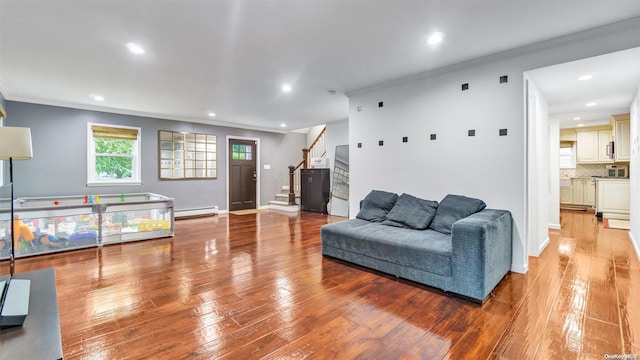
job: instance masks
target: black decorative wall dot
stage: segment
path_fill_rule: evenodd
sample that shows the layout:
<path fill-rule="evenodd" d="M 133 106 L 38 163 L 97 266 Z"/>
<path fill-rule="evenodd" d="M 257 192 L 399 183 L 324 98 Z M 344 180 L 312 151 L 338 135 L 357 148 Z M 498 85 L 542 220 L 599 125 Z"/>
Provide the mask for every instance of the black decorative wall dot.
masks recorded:
<path fill-rule="evenodd" d="M 357 112 L 361 112 L 363 108 L 361 107 L 363 106 L 357 106 Z"/>
<path fill-rule="evenodd" d="M 508 76 L 506 75 L 502 76 L 500 76 L 499 81 L 499 83 L 507 83 L 508 81 Z"/>
<path fill-rule="evenodd" d="M 436 140 L 436 134 L 430 134 L 430 140 Z"/>
<path fill-rule="evenodd" d="M 408 141 L 408 136 L 407 138 L 406 136 L 402 138 L 402 142 L 405 143 L 409 142 Z"/>
<path fill-rule="evenodd" d="M 383 140 L 379 140 L 378 144 L 379 146 L 383 146 Z"/>
<path fill-rule="evenodd" d="M 362 148 L 362 143 L 357 143 L 357 147 L 360 148 Z"/>
<path fill-rule="evenodd" d="M 381 100 L 378 104 L 378 107 L 381 108 L 384 106 L 382 101 Z"/>
<path fill-rule="evenodd" d="M 472 137 L 476 135 L 476 130 L 474 129 L 470 129 L 472 130 L 468 130 L 468 136 Z"/>
<path fill-rule="evenodd" d="M 505 127 L 504 129 L 500 129 L 499 132 L 499 136 L 507 136 L 507 130 Z"/>
<path fill-rule="evenodd" d="M 462 83 L 461 90 L 464 91 L 469 89 L 469 84 L 467 83 L 463 84 Z"/>

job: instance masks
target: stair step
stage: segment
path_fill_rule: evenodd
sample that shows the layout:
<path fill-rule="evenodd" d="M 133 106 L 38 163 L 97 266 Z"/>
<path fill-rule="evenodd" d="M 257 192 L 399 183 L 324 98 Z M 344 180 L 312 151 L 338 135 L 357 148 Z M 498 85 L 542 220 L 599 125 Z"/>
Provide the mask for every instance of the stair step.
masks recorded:
<path fill-rule="evenodd" d="M 288 201 L 289 197 L 289 194 L 276 194 L 275 196 L 276 200 L 283 201 Z M 295 195 L 295 198 L 298 199 L 301 197 L 299 195 Z"/>
<path fill-rule="evenodd" d="M 299 205 L 295 204 L 296 205 L 290 205 L 289 206 L 288 201 L 281 201 L 271 200 L 273 201 L 269 201 L 269 208 L 274 210 L 278 210 L 288 212 L 298 212 L 299 210 Z"/>

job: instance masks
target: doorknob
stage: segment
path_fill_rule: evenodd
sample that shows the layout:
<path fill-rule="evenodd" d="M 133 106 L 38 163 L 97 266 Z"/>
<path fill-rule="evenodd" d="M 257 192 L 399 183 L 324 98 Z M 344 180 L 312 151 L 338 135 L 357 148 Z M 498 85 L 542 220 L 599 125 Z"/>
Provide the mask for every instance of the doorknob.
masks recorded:
<path fill-rule="evenodd" d="M 254 182 L 257 181 L 257 173 L 255 170 L 253 173 L 253 178 Z"/>

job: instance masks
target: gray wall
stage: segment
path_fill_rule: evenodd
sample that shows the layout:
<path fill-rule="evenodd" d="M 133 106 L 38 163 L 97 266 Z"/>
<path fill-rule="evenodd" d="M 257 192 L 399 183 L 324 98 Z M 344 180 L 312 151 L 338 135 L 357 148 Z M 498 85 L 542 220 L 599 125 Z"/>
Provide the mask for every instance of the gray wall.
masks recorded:
<path fill-rule="evenodd" d="M 483 199 L 489 207 L 510 210 L 514 218 L 513 271 L 526 272 L 528 265 L 526 232 L 528 218 L 526 163 L 528 156 L 526 146 L 528 137 L 525 117 L 523 73 L 538 68 L 640 46 L 640 17 L 634 19 L 519 49 L 470 61 L 416 76 L 349 93 L 350 197 L 350 217 L 358 213 L 358 201 L 373 189 L 407 193 L 428 199 L 440 200 L 448 193 L 460 194 Z M 501 75 L 509 75 L 508 83 L 500 85 L 498 80 Z M 508 136 L 497 136 L 500 128 L 508 128 Z M 467 129 L 476 129 L 476 137 L 467 137 Z M 469 91 L 460 91 L 463 83 L 469 83 Z M 437 141 L 428 140 L 431 133 L 437 134 Z M 408 136 L 408 143 L 402 143 L 402 136 Z M 384 146 L 378 146 L 378 140 L 384 140 Z M 376 105 L 384 100 L 383 109 Z M 549 149 L 535 149 L 541 152 Z"/>
<path fill-rule="evenodd" d="M 8 114 L 6 125 L 31 127 L 34 158 L 28 161 L 15 161 L 14 166 L 14 177 L 16 197 L 97 194 L 113 194 L 143 192 L 152 192 L 175 198 L 176 210 L 194 209 L 217 206 L 222 210 L 227 209 L 226 198 L 227 158 L 226 135 L 234 136 L 260 138 L 260 165 L 272 165 L 270 170 L 258 169 L 260 180 L 260 205 L 265 207 L 288 181 L 288 166 L 297 162 L 306 140 L 305 134 L 289 133 L 283 134 L 151 118 L 58 107 L 11 101 L 5 101 Z M 117 186 L 87 187 L 87 125 L 91 122 L 141 127 L 142 159 L 142 186 Z M 218 145 L 218 178 L 202 180 L 158 180 L 157 130 L 168 130 L 205 133 L 217 135 Z"/>

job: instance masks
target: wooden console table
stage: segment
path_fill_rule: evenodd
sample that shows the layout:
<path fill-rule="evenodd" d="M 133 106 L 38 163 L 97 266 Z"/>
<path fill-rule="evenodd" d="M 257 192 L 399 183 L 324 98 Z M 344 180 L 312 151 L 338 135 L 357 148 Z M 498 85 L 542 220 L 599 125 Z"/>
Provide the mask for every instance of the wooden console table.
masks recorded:
<path fill-rule="evenodd" d="M 63 359 L 57 299 L 55 274 L 53 268 L 45 269 L 15 274 L 14 278 L 31 280 L 29 311 L 23 326 L 0 331 L 0 359 Z M 7 280 L 10 276 L 0 276 L 0 280 Z"/>

